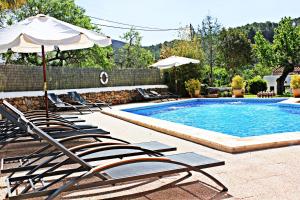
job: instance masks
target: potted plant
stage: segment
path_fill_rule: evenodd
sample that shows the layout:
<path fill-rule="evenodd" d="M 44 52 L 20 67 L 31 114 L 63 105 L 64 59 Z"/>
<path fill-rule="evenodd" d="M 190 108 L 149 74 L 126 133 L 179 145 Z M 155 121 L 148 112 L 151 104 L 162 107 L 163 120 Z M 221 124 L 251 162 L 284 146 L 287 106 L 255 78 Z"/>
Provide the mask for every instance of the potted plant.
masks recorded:
<path fill-rule="evenodd" d="M 244 97 L 244 89 L 245 83 L 244 85 L 244 80 L 241 76 L 237 75 L 232 79 L 231 87 L 232 85 L 233 95 L 235 98 L 239 98 Z"/>
<path fill-rule="evenodd" d="M 187 91 L 191 97 L 199 97 L 200 95 L 200 87 L 201 85 L 199 80 L 195 79 L 191 79 L 187 81 L 185 81 L 185 87 Z"/>
<path fill-rule="evenodd" d="M 292 75 L 291 77 L 290 86 L 293 91 L 294 98 L 295 97 L 300 97 L 300 75 Z"/>

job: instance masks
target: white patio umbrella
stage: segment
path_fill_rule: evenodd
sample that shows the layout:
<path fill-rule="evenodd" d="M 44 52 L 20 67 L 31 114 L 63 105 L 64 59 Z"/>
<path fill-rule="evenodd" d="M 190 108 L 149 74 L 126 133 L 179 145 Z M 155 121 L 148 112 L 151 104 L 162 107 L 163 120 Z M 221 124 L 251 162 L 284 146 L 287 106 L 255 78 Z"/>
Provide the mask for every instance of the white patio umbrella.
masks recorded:
<path fill-rule="evenodd" d="M 46 70 L 45 51 L 54 51 L 57 47 L 61 51 L 89 48 L 95 45 L 95 44 L 104 47 L 111 44 L 111 39 L 108 37 L 92 31 L 61 21 L 49 16 L 41 14 L 30 17 L 11 26 L 0 29 L 0 53 L 3 53 L 10 49 L 15 52 L 26 53 L 42 52 L 44 83 L 45 99 L 46 113 L 48 118 L 48 110 L 47 87 Z"/>
<path fill-rule="evenodd" d="M 192 63 L 193 64 L 197 64 L 201 62 L 199 60 L 183 57 L 176 56 L 172 56 L 165 59 L 163 59 L 149 66 L 151 67 L 155 67 L 161 69 L 168 69 L 170 68 L 179 66 Z M 177 87 L 176 70 L 175 72 L 175 77 L 176 91 L 177 93 Z"/>
<path fill-rule="evenodd" d="M 172 56 L 165 59 L 163 59 L 149 66 L 152 67 L 156 67 L 160 69 L 166 69 L 183 65 L 193 63 L 193 64 L 197 64 L 201 62 L 199 60 L 183 57 L 176 56 Z"/>

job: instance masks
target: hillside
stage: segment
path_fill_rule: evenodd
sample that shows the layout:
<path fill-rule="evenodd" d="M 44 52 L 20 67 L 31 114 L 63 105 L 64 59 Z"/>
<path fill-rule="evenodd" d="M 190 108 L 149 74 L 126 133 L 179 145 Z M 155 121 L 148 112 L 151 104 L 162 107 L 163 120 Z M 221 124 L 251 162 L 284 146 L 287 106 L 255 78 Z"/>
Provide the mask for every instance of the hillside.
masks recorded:
<path fill-rule="evenodd" d="M 123 47 L 125 44 L 125 42 L 113 39 L 112 40 L 112 47 L 114 51 L 118 50 L 118 49 Z"/>
<path fill-rule="evenodd" d="M 268 22 L 260 23 L 254 22 L 254 23 L 243 25 L 245 26 L 236 27 L 234 28 L 239 29 L 244 32 L 251 41 L 251 43 L 254 43 L 254 37 L 257 31 L 261 31 L 265 38 L 271 42 L 273 41 L 274 31 L 274 30 L 278 25 L 278 23 L 272 22 L 266 21 Z M 157 60 L 159 59 L 160 51 L 160 50 L 163 45 L 168 45 L 166 46 L 172 45 L 173 41 L 169 41 L 169 42 L 160 43 L 156 45 L 153 45 L 145 47 L 145 48 L 149 50 L 155 55 L 155 59 Z M 296 18 L 292 21 L 294 21 L 296 25 L 300 25 L 300 17 L 298 18 Z"/>

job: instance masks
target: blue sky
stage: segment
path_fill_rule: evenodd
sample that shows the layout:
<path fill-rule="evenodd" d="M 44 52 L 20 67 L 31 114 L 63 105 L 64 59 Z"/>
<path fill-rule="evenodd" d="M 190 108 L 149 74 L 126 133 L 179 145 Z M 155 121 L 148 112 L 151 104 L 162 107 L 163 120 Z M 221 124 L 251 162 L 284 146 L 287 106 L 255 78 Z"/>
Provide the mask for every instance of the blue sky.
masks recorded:
<path fill-rule="evenodd" d="M 201 23 L 204 17 L 208 14 L 218 18 L 219 22 L 226 27 L 234 27 L 254 22 L 263 22 L 267 21 L 278 22 L 283 16 L 300 17 L 300 0 L 211 0 L 104 0 L 76 0 L 75 2 L 86 10 L 87 15 L 125 23 L 146 26 L 150 26 L 164 28 L 177 28 L 192 23 L 194 27 Z M 143 45 L 150 45 L 178 38 L 178 31 L 171 31 L 169 32 L 141 32 Z M 120 40 L 120 36 L 127 31 L 103 27 L 102 32 L 110 36 L 114 39 Z M 100 21 L 93 21 L 99 23 L 118 26 L 118 25 Z"/>

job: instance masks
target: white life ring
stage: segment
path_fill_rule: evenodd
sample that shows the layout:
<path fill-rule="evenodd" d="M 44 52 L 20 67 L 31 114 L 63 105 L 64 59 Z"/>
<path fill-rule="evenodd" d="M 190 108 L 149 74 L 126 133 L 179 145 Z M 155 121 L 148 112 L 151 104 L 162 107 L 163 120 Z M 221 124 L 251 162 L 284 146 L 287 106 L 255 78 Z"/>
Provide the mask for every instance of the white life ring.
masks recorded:
<path fill-rule="evenodd" d="M 103 71 L 103 72 L 100 73 L 100 80 L 101 84 L 106 85 L 108 82 L 108 74 L 107 73 Z"/>

